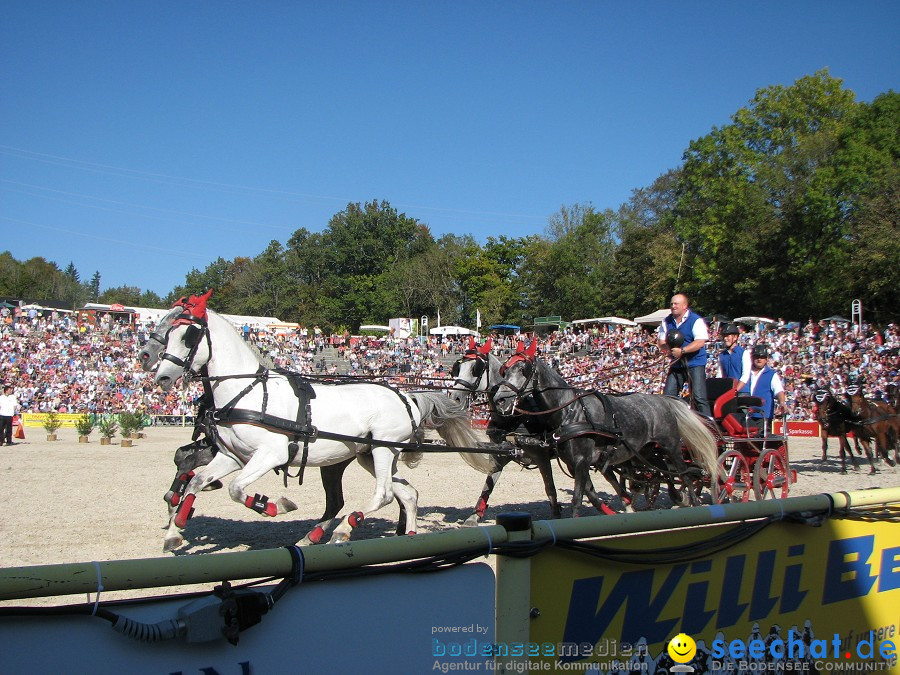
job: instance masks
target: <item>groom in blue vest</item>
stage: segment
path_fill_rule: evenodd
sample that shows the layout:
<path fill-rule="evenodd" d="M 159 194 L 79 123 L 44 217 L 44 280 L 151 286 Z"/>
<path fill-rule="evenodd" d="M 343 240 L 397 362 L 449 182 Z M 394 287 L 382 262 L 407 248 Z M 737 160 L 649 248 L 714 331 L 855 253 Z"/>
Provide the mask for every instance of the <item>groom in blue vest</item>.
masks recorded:
<path fill-rule="evenodd" d="M 707 361 L 707 352 L 705 346 L 709 338 L 708 328 L 703 318 L 689 310 L 689 298 L 684 294 L 674 294 L 671 300 L 671 312 L 660 325 L 658 335 L 660 349 L 669 353 L 671 361 L 664 388 L 664 395 L 679 397 L 685 382 L 689 381 L 691 389 L 694 408 L 701 414 L 711 417 L 711 410 L 707 399 L 705 370 Z"/>

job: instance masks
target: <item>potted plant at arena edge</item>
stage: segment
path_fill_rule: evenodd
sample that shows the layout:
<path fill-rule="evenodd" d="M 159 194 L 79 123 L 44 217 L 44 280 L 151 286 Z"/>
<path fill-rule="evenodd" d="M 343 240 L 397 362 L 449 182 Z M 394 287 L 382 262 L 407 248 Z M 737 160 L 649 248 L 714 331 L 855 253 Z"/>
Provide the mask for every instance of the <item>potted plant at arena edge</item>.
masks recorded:
<path fill-rule="evenodd" d="M 112 437 L 113 437 L 118 429 L 118 423 L 116 417 L 113 415 L 104 415 L 99 420 L 97 425 L 101 436 L 101 445 L 110 445 Z"/>
<path fill-rule="evenodd" d="M 46 414 L 42 425 L 47 433 L 47 441 L 57 441 L 57 436 L 56 432 L 63 425 L 56 411 L 51 411 Z"/>
<path fill-rule="evenodd" d="M 136 419 L 137 414 L 130 411 L 124 411 L 118 415 L 118 423 L 121 431 L 122 439 L 120 443 L 121 447 L 132 447 L 132 435 L 138 428 L 139 421 Z"/>
<path fill-rule="evenodd" d="M 142 430 L 148 425 L 148 418 L 142 411 L 134 411 L 135 429 L 132 433 L 132 438 L 138 439 L 146 437 Z"/>
<path fill-rule="evenodd" d="M 90 434 L 96 426 L 96 422 L 93 416 L 85 412 L 83 415 L 75 420 L 75 427 L 79 434 L 79 443 L 88 443 Z"/>

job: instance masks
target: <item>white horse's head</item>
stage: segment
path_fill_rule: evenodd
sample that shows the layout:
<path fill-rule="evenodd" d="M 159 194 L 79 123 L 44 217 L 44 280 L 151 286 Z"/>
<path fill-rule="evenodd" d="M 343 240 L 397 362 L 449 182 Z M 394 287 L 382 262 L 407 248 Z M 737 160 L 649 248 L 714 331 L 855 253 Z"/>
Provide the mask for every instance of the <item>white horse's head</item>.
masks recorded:
<path fill-rule="evenodd" d="M 449 390 L 450 398 L 462 406 L 466 406 L 472 394 L 486 392 L 489 388 L 491 364 L 491 353 L 492 342 L 489 338 L 483 345 L 478 346 L 473 338 L 469 339 L 469 347 L 464 356 L 455 362 L 450 374 L 454 379 L 453 387 Z"/>
<path fill-rule="evenodd" d="M 155 331 L 151 333 L 148 340 L 142 347 L 138 353 L 138 360 L 144 372 L 150 372 L 157 366 L 160 356 L 164 350 L 169 332 L 175 320 L 184 311 L 183 302 L 187 299 L 182 297 L 158 323 Z"/>
<path fill-rule="evenodd" d="M 211 290 L 201 296 L 191 296 L 180 301 L 181 312 L 172 322 L 171 326 L 167 331 L 164 352 L 158 356 L 159 364 L 154 380 L 164 391 L 168 391 L 180 378 L 198 374 L 201 368 L 206 365 L 211 357 L 211 347 L 207 323 L 208 317 L 206 304 L 212 292 Z"/>

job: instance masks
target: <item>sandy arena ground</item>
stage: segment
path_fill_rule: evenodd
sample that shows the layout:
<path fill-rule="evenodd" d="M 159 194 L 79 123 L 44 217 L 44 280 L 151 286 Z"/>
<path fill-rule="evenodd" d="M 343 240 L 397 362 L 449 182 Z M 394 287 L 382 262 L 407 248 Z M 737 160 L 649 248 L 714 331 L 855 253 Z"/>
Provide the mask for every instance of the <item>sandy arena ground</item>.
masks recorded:
<path fill-rule="evenodd" d="M 12 447 L 0 446 L 0 488 L 6 499 L 0 524 L 3 541 L 0 567 L 164 556 L 162 545 L 167 516 L 163 498 L 175 474 L 173 450 L 190 440 L 189 429 L 160 427 L 146 429 L 146 438 L 133 441 L 134 447 L 101 446 L 96 432 L 87 444 L 79 444 L 75 429 L 60 429 L 58 442 L 48 442 L 42 428 L 26 428 L 27 437 Z M 254 485 L 255 490 L 274 499 L 284 493 L 299 506 L 297 511 L 269 520 L 232 501 L 225 490 L 201 493 L 195 504 L 196 511 L 185 531 L 186 544 L 174 554 L 185 555 L 281 547 L 294 543 L 311 528 L 325 505 L 318 469 L 308 468 L 302 487 L 293 479 L 285 490 L 281 477 L 270 473 Z M 458 527 L 475 506 L 484 478 L 455 454 L 430 454 L 413 470 L 403 467 L 401 471 L 419 491 L 420 516 L 419 533 Z M 820 464 L 820 439 L 791 438 L 789 450 L 792 468 L 798 472 L 798 482 L 789 490 L 792 496 L 900 485 L 900 469 L 878 464 L 878 474 L 870 476 L 867 463 L 843 476 L 835 456 L 836 440 L 829 440 L 829 463 Z M 492 523 L 498 512 L 527 511 L 536 519 L 550 518 L 539 474 L 513 465 L 508 466 L 494 492 L 485 522 Z M 363 507 L 371 496 L 374 480 L 355 463 L 344 474 L 345 513 Z M 398 508 L 392 505 L 366 519 L 353 538 L 393 536 Z M 556 466 L 555 471 L 560 502 L 569 505 L 572 483 Z M 122 596 L 108 593 L 106 599 Z"/>

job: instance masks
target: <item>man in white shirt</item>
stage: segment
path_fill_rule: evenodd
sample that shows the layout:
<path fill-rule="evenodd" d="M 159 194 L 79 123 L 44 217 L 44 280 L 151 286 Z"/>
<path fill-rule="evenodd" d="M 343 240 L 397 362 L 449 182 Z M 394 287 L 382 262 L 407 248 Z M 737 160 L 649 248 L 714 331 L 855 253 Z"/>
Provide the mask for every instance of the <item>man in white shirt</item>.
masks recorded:
<path fill-rule="evenodd" d="M 6 384 L 3 388 L 3 395 L 0 395 L 0 445 L 4 444 L 8 446 L 13 445 L 12 440 L 12 420 L 18 411 L 19 405 L 18 401 L 13 392 L 13 388 Z"/>
<path fill-rule="evenodd" d="M 749 382 L 747 387 L 744 391 L 762 399 L 764 403 L 764 415 L 767 420 L 772 420 L 777 412 L 783 412 L 786 399 L 785 391 L 779 374 L 773 369 L 768 366 L 768 359 L 769 353 L 767 347 L 762 344 L 756 344 L 752 351 L 752 363 Z"/>
<path fill-rule="evenodd" d="M 706 343 L 709 339 L 708 328 L 703 318 L 690 310 L 688 297 L 681 292 L 671 298 L 671 314 L 664 319 L 657 332 L 658 345 L 663 352 L 668 352 L 670 359 L 670 366 L 667 374 L 663 393 L 668 396 L 680 397 L 684 382 L 690 381 L 693 404 L 697 411 L 703 415 L 710 416 L 712 412 L 707 399 L 705 372 L 707 358 Z"/>

